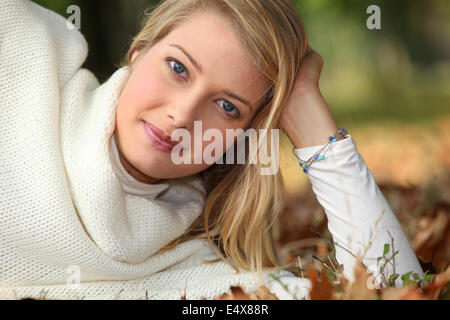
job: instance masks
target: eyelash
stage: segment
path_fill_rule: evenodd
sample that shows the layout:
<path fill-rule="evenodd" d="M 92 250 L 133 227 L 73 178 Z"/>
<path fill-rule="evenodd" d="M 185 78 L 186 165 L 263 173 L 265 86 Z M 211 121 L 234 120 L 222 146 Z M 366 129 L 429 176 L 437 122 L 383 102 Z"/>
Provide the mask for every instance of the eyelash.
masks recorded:
<path fill-rule="evenodd" d="M 175 71 L 172 67 L 170 63 L 170 62 L 174 62 L 183 66 L 185 70 L 186 73 L 189 74 L 187 67 L 185 66 L 177 60 L 173 58 L 167 58 L 166 61 L 166 65 L 171 73 L 174 75 L 177 81 L 186 81 L 184 77 L 180 76 L 180 74 L 176 72 Z M 235 108 L 237 115 L 231 115 L 221 107 L 222 113 L 223 113 L 229 118 L 232 120 L 235 120 L 240 118 L 240 113 L 238 108 L 228 101 L 223 99 L 220 99 L 227 102 Z"/>

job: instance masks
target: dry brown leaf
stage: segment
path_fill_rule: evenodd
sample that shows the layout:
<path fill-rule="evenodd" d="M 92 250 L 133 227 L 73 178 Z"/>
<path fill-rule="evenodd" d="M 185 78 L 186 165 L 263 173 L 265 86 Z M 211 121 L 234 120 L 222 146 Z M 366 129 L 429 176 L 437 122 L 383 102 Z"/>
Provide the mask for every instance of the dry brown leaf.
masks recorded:
<path fill-rule="evenodd" d="M 260 286 L 256 291 L 249 295 L 251 296 L 253 300 L 279 300 L 277 296 L 270 291 L 266 286 Z"/>
<path fill-rule="evenodd" d="M 260 286 L 258 289 L 251 293 L 247 293 L 245 289 L 240 286 L 231 286 L 230 291 L 231 289 L 231 294 L 225 293 L 213 299 L 216 300 L 279 300 L 275 294 L 271 293 L 269 289 L 265 286 Z"/>
<path fill-rule="evenodd" d="M 436 300 L 438 298 L 439 294 L 444 287 L 450 282 L 450 265 L 444 272 L 437 274 L 433 280 L 423 289 L 424 294 L 430 299 Z"/>
<path fill-rule="evenodd" d="M 326 270 L 322 268 L 321 275 L 321 281 L 318 281 L 316 272 L 312 264 L 308 268 L 308 276 L 311 283 L 310 300 L 334 300 L 333 290 L 333 286 L 327 277 Z"/>
<path fill-rule="evenodd" d="M 374 300 L 377 295 L 377 291 L 372 280 L 372 275 L 367 272 L 367 268 L 362 264 L 362 259 L 359 257 L 357 257 L 357 261 L 354 270 L 354 276 L 355 280 L 353 282 L 349 281 L 345 284 L 342 299 L 347 300 Z"/>
<path fill-rule="evenodd" d="M 438 211 L 434 217 L 421 217 L 418 221 L 418 229 L 411 243 L 411 244 L 417 255 L 425 261 L 430 261 L 432 257 L 431 256 L 438 245 L 446 245 L 446 243 L 441 243 L 445 237 L 447 243 L 450 239 L 447 235 L 450 229 L 450 215 L 443 209 Z"/>
<path fill-rule="evenodd" d="M 383 288 L 381 292 L 381 296 L 382 300 L 428 300 L 428 298 L 423 295 L 416 286 L 414 286 L 410 285 L 405 287 L 399 288 Z"/>

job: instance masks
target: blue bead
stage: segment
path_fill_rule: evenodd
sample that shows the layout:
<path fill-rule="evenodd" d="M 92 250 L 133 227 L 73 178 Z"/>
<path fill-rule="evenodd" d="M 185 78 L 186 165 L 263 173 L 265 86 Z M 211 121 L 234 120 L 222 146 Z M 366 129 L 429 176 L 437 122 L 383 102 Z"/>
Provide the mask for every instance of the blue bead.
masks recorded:
<path fill-rule="evenodd" d="M 320 159 L 323 160 L 324 158 L 324 156 L 321 156 Z"/>
<path fill-rule="evenodd" d="M 314 155 L 314 159 L 317 160 L 318 159 L 318 155 Z"/>
<path fill-rule="evenodd" d="M 337 141 L 336 138 L 332 138 L 334 139 L 331 141 L 336 142 Z"/>
<path fill-rule="evenodd" d="M 306 166 L 306 164 L 302 164 L 302 167 L 305 168 Z"/>
<path fill-rule="evenodd" d="M 305 173 L 307 173 L 309 171 L 304 168 L 303 171 Z"/>
<path fill-rule="evenodd" d="M 331 141 L 335 138 L 332 136 L 331 136 L 329 137 L 329 141 Z"/>

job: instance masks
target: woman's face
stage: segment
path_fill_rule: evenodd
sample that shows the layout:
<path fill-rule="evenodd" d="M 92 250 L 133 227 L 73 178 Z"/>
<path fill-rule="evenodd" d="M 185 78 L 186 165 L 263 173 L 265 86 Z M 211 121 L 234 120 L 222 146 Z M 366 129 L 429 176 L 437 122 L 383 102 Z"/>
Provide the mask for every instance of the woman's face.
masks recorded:
<path fill-rule="evenodd" d="M 174 30 L 148 50 L 133 53 L 130 77 L 124 87 L 118 103 L 115 133 L 121 162 L 129 173 L 139 181 L 146 183 L 156 183 L 161 180 L 191 175 L 207 169 L 210 165 L 202 160 L 200 164 L 194 164 L 194 152 L 202 152 L 212 142 L 201 139 L 201 148 L 194 149 L 194 121 L 201 121 L 202 132 L 213 127 L 221 132 L 223 139 L 223 149 L 220 155 L 213 154 L 214 157 L 222 155 L 234 141 L 226 141 L 226 129 L 245 129 L 249 126 L 253 116 L 264 99 L 266 91 L 270 85 L 246 57 L 237 37 L 229 26 L 227 20 L 216 14 L 203 12 L 197 14 Z M 152 124 L 170 136 L 175 129 L 182 128 L 188 130 L 192 138 L 192 159 L 191 164 L 176 164 L 172 161 L 170 152 L 165 152 L 156 146 L 149 137 L 149 131 L 145 129 L 143 121 Z"/>

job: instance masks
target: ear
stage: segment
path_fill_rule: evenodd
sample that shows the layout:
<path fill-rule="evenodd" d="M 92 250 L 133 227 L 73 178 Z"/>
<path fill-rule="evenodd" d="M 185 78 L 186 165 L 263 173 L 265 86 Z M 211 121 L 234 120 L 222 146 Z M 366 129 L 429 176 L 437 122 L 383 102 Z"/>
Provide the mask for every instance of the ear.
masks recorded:
<path fill-rule="evenodd" d="M 135 49 L 132 54 L 131 57 L 131 63 L 133 64 L 137 57 L 139 56 L 140 50 L 136 49 Z"/>

